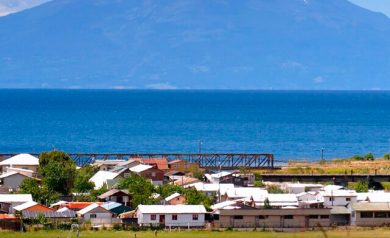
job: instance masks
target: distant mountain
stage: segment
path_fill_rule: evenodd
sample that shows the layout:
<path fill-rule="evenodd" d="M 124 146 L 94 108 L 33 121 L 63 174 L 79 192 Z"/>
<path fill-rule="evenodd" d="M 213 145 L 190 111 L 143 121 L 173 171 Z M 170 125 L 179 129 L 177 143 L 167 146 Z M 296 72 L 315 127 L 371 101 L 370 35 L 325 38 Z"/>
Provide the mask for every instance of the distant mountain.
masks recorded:
<path fill-rule="evenodd" d="M 34 7 L 43 3 L 50 1 L 51 0 L 0 0 L 0 17 L 3 16 L 17 12 L 30 8 Z"/>
<path fill-rule="evenodd" d="M 104 0 L 56 0 L 25 11 L 0 18 L 0 87 L 32 88 L 161 88 L 171 89 L 175 88 L 252 89 L 390 89 L 390 19 L 380 14 L 369 11 L 354 5 L 346 0 L 245 0 L 238 1 L 212 0 L 173 1 L 169 0 L 156 1 Z"/>

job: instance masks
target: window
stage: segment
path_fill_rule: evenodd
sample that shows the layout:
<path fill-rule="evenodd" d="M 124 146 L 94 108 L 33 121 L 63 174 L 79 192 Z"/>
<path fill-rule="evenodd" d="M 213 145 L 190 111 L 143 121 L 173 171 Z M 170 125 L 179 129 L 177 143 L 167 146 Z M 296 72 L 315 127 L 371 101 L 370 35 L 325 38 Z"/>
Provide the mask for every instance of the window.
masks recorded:
<path fill-rule="evenodd" d="M 192 220 L 198 220 L 198 214 L 193 214 L 192 216 Z"/>
<path fill-rule="evenodd" d="M 241 215 L 237 215 L 233 216 L 233 219 L 236 220 L 242 220 L 243 218 L 243 216 Z"/>
<path fill-rule="evenodd" d="M 292 219 L 295 217 L 292 215 L 284 215 L 284 217 L 283 215 L 284 219 Z"/>
<path fill-rule="evenodd" d="M 259 215 L 258 218 L 260 220 L 267 219 L 268 217 L 269 216 Z"/>
<path fill-rule="evenodd" d="M 154 172 L 152 172 L 151 175 L 152 177 L 156 177 L 156 173 Z"/>
<path fill-rule="evenodd" d="M 329 215 L 320 215 L 320 219 L 329 219 Z"/>
<path fill-rule="evenodd" d="M 373 212 L 361 212 L 360 217 L 363 218 L 372 218 L 373 216 Z"/>
<path fill-rule="evenodd" d="M 309 219 L 318 219 L 318 215 L 309 215 Z"/>
<path fill-rule="evenodd" d="M 178 218 L 176 214 L 173 214 L 172 216 L 172 220 L 177 220 Z"/>
<path fill-rule="evenodd" d="M 90 214 L 90 218 L 93 219 L 91 218 L 96 218 L 98 216 L 95 214 Z"/>
<path fill-rule="evenodd" d="M 179 168 L 179 164 L 177 163 L 175 164 L 174 165 L 175 168 Z"/>
<path fill-rule="evenodd" d="M 156 220 L 156 215 L 154 214 L 151 215 L 151 220 Z"/>
<path fill-rule="evenodd" d="M 387 216 L 386 212 L 375 212 L 374 216 L 376 217 L 374 218 L 386 218 L 386 214 Z"/>
<path fill-rule="evenodd" d="M 346 201 L 351 201 L 351 198 L 346 198 Z"/>
<path fill-rule="evenodd" d="M 334 201 L 334 198 L 333 197 L 329 197 L 329 201 Z"/>

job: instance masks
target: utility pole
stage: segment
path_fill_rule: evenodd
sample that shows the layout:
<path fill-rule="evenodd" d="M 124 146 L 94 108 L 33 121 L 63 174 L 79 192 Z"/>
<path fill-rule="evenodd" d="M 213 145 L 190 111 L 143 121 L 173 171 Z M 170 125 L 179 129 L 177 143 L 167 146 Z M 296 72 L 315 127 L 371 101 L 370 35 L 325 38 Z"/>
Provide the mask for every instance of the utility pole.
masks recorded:
<path fill-rule="evenodd" d="M 323 163 L 324 159 L 324 149 L 322 146 L 321 151 L 321 160 Z"/>

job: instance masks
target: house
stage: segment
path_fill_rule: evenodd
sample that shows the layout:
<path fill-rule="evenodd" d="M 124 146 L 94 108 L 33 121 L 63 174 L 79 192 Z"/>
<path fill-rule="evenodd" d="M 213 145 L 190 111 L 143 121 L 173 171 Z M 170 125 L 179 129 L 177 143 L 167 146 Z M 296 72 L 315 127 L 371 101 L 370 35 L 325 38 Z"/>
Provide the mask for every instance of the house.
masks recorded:
<path fill-rule="evenodd" d="M 367 201 L 369 201 L 371 203 L 390 203 L 390 193 L 384 192 L 372 192 L 367 194 Z"/>
<path fill-rule="evenodd" d="M 323 197 L 317 192 L 309 191 L 311 192 L 305 192 L 297 194 L 296 195 L 299 205 L 299 207 L 304 208 L 322 208 L 323 206 Z"/>
<path fill-rule="evenodd" d="M 221 172 L 210 174 L 205 174 L 207 181 L 213 184 L 226 183 L 233 183 L 233 176 L 234 172 L 228 171 L 219 171 Z"/>
<path fill-rule="evenodd" d="M 180 186 L 191 186 L 191 184 L 199 183 L 200 182 L 197 178 L 182 176 L 183 177 L 179 177 L 181 178 L 176 180 L 172 183 L 175 185 Z"/>
<path fill-rule="evenodd" d="M 92 166 L 98 167 L 100 171 L 108 171 L 112 169 L 117 166 L 117 165 L 121 163 L 126 162 L 126 160 L 95 160 Z"/>
<path fill-rule="evenodd" d="M 29 154 L 19 154 L 7 159 L 0 162 L 0 172 L 2 171 L 6 171 L 6 168 L 11 167 L 15 168 L 19 168 L 27 170 L 32 170 L 35 174 L 38 170 L 39 164 L 39 159 Z"/>
<path fill-rule="evenodd" d="M 173 193 L 173 194 L 165 198 L 165 203 L 169 205 L 174 205 L 185 204 L 186 200 L 185 196 L 179 193 Z"/>
<path fill-rule="evenodd" d="M 141 176 L 152 181 L 154 185 L 162 185 L 164 181 L 164 173 L 162 170 L 150 165 L 140 164 L 128 169 L 130 170 L 129 171 L 133 173 Z"/>
<path fill-rule="evenodd" d="M 223 194 L 229 189 L 230 189 L 234 188 L 234 184 L 211 184 L 201 182 L 190 184 L 184 187 L 192 187 L 196 189 L 198 191 L 202 192 L 206 195 L 212 197 L 218 196 L 218 194 Z"/>
<path fill-rule="evenodd" d="M 233 184 L 236 186 L 244 187 L 253 186 L 255 181 L 255 175 L 252 173 L 236 173 L 234 174 L 233 175 Z"/>
<path fill-rule="evenodd" d="M 122 204 L 126 206 L 130 206 L 130 203 L 131 197 L 128 191 L 116 189 L 112 189 L 98 196 L 98 198 L 101 202 L 108 201 L 116 202 Z"/>
<path fill-rule="evenodd" d="M 288 193 L 295 194 L 297 194 L 310 191 L 317 191 L 317 192 L 323 189 L 324 186 L 320 184 L 311 184 L 293 183 L 285 183 L 280 187 Z"/>
<path fill-rule="evenodd" d="M 109 201 L 111 202 L 106 202 L 101 205 L 102 207 L 111 212 L 115 215 L 117 215 L 127 212 L 134 210 L 131 207 L 123 205 L 123 204 L 116 202 Z"/>
<path fill-rule="evenodd" d="M 168 161 L 166 158 L 131 158 L 128 160 L 132 160 L 139 161 L 141 164 L 148 165 L 152 166 L 158 169 L 163 171 L 167 171 L 169 170 Z"/>
<path fill-rule="evenodd" d="M 14 207 L 13 208 L 15 211 L 20 212 L 26 211 L 33 212 L 31 211 L 40 212 L 44 212 L 48 211 L 49 212 L 54 211 L 54 210 L 50 208 L 33 201 L 29 201 L 29 202 L 24 203 Z"/>
<path fill-rule="evenodd" d="M 262 206 L 264 202 L 264 201 L 268 195 L 268 191 L 262 188 L 254 187 L 232 187 L 227 189 L 224 193 L 221 193 L 221 201 L 229 200 L 244 199 L 250 199 L 254 200 L 257 204 L 258 206 Z"/>
<path fill-rule="evenodd" d="M 177 159 L 179 160 L 174 160 L 169 162 L 168 164 L 169 170 L 179 171 L 182 172 L 186 173 L 194 171 L 199 170 L 199 165 L 198 163 L 194 163 L 184 160 Z"/>
<path fill-rule="evenodd" d="M 319 209 L 310 208 L 306 209 L 299 208 L 277 209 L 259 209 L 247 207 L 236 209 L 223 209 L 219 210 L 219 215 L 214 222 L 215 227 L 226 228 L 271 228 L 275 229 L 294 228 L 305 228 L 324 227 L 328 227 L 331 225 L 330 218 L 330 209 L 325 208 Z"/>
<path fill-rule="evenodd" d="M 92 203 L 92 204 L 78 211 L 77 210 L 77 215 L 80 217 L 82 221 L 90 221 L 93 226 L 102 225 L 110 225 L 114 223 L 118 223 L 121 221 L 118 219 L 113 217 L 113 213 L 110 211 L 102 207 L 100 204 L 96 203 Z"/>
<path fill-rule="evenodd" d="M 371 227 L 386 226 L 390 225 L 390 203 L 376 202 L 359 202 L 353 204 L 352 207 L 353 211 L 351 224 L 353 225 L 365 227 Z"/>
<path fill-rule="evenodd" d="M 355 190 L 346 190 L 341 189 L 337 190 L 325 190 L 322 194 L 324 201 L 324 207 L 342 206 L 346 206 L 349 204 L 358 202 L 357 201 L 357 194 Z"/>
<path fill-rule="evenodd" d="M 173 227 L 205 227 L 205 218 L 206 210 L 203 205 L 139 205 L 137 209 L 137 213 L 138 223 L 141 226 L 148 226 L 152 225 L 156 226 Z"/>
<path fill-rule="evenodd" d="M 182 179 L 184 176 L 185 178 L 185 173 L 183 172 L 171 170 L 170 171 L 165 173 L 164 175 L 167 180 L 171 182 L 173 182 L 177 180 Z"/>
<path fill-rule="evenodd" d="M 104 186 L 107 186 L 108 190 L 109 189 L 123 178 L 120 175 L 120 173 L 112 172 L 108 171 L 100 170 L 92 177 L 91 177 L 89 181 L 94 183 L 95 185 L 95 189 L 99 189 Z"/>
<path fill-rule="evenodd" d="M 16 191 L 18 190 L 20 185 L 23 181 L 25 179 L 30 177 L 26 175 L 18 172 L 7 172 L 0 175 L 0 186 L 4 188 L 8 189 L 8 191 Z"/>
<path fill-rule="evenodd" d="M 5 205 L 10 208 L 8 213 L 13 213 L 13 207 L 20 205 L 27 202 L 33 201 L 32 196 L 31 194 L 0 194 L 0 205 L 1 203 L 3 207 Z"/>

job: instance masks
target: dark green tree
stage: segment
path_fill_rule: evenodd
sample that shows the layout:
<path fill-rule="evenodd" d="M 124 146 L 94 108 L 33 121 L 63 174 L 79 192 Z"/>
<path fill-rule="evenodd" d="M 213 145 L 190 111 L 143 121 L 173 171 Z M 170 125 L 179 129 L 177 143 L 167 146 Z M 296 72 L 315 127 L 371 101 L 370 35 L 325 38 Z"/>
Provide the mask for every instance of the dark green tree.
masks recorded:
<path fill-rule="evenodd" d="M 140 204 L 146 205 L 155 203 L 156 202 L 154 198 L 152 198 L 152 194 L 155 192 L 155 188 L 153 184 L 152 183 L 141 176 L 137 175 L 132 175 L 122 180 L 119 184 L 119 188 L 124 189 L 128 189 L 128 190 L 132 196 L 132 199 L 131 203 L 132 207 L 136 207 Z"/>
<path fill-rule="evenodd" d="M 65 152 L 59 151 L 43 152 L 39 158 L 40 165 L 39 166 L 39 172 L 42 177 L 43 182 L 48 188 L 51 191 L 57 192 L 63 195 L 68 195 L 72 190 L 74 186 L 74 182 L 76 173 L 76 167 L 74 162 Z"/>
<path fill-rule="evenodd" d="M 184 191 L 184 192 L 186 199 L 186 203 L 190 205 L 203 205 L 208 209 L 210 208 L 213 203 L 213 201 L 208 196 L 201 192 L 200 192 L 193 188 L 189 188 Z"/>
<path fill-rule="evenodd" d="M 25 179 L 24 179 L 20 186 L 20 190 L 19 193 L 26 194 L 31 194 L 33 198 L 33 200 L 42 204 L 47 204 L 47 205 L 54 202 L 58 200 L 59 196 L 59 194 L 53 191 L 50 191 L 46 185 L 40 185 L 38 181 L 36 179 L 32 178 L 27 178 Z"/>
<path fill-rule="evenodd" d="M 98 170 L 99 169 L 95 167 L 90 165 L 87 165 L 77 170 L 74 185 L 74 191 L 78 192 L 79 193 L 86 193 L 92 191 L 94 188 L 94 183 L 89 181 L 89 180 Z"/>

